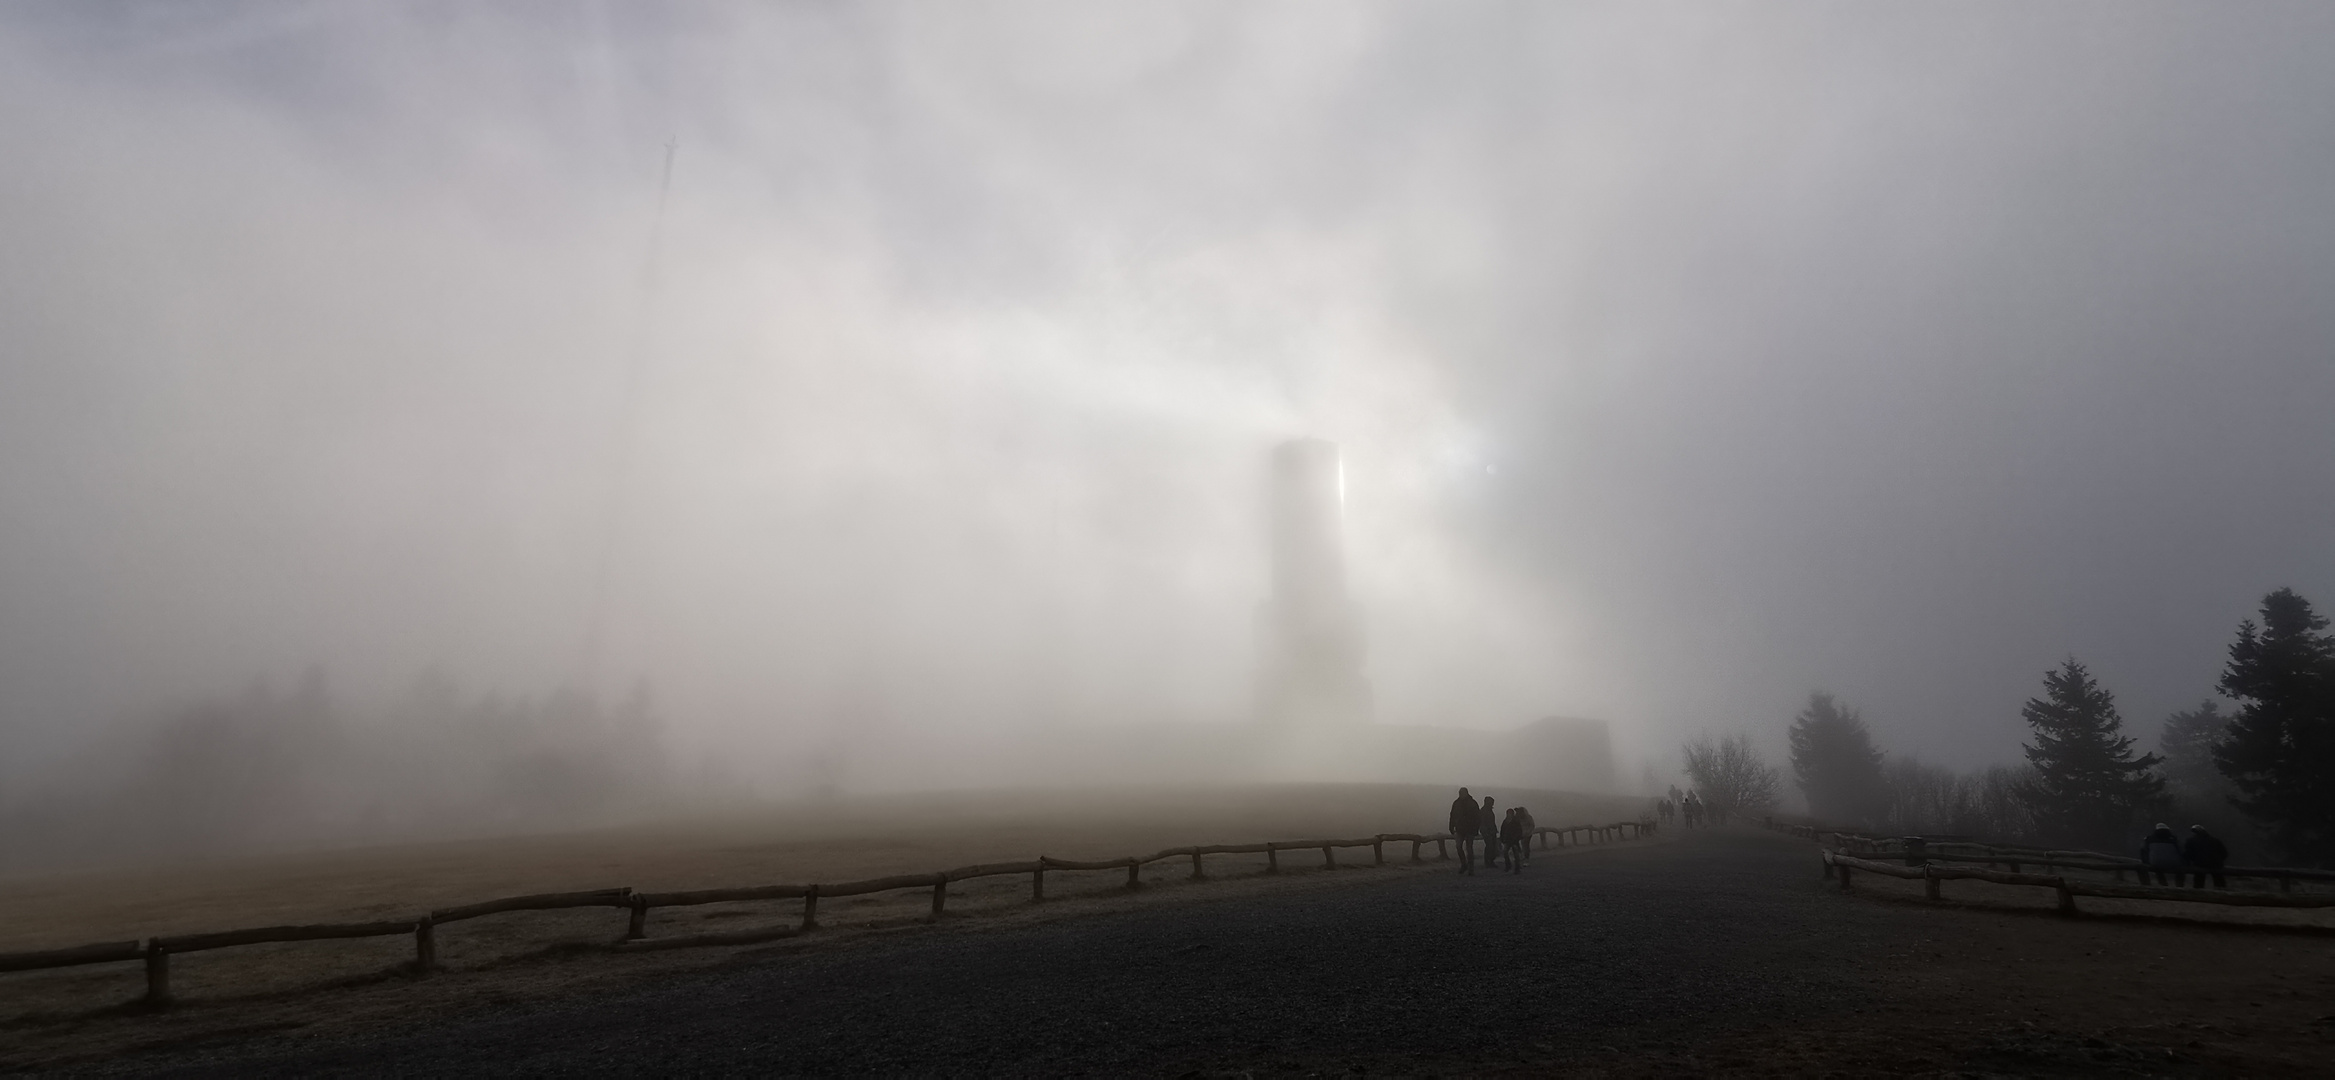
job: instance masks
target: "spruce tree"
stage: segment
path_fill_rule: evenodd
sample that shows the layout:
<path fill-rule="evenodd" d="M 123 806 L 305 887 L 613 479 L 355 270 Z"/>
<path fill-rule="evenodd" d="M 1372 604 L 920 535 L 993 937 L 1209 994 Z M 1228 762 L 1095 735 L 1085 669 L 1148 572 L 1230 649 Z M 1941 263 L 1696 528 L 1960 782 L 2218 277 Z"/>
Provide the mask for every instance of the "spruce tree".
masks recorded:
<path fill-rule="evenodd" d="M 2215 701 L 2207 699 L 2194 708 L 2174 712 L 2163 722 L 2157 746 L 2164 759 L 2162 772 L 2172 791 L 2182 799 L 2185 807 L 2209 801 L 2217 803 L 2229 790 L 2214 759 L 2214 747 L 2226 736 L 2232 717 L 2222 712 Z"/>
<path fill-rule="evenodd" d="M 2022 749 L 2038 773 L 2026 796 L 2045 834 L 2084 843 L 2121 846 L 2136 811 L 2152 811 L 2164 805 L 2164 781 L 2151 770 L 2162 760 L 2156 753 L 2133 757 L 2133 738 L 2124 735 L 2112 695 L 2091 678 L 2083 665 L 2071 657 L 2059 669 L 2044 673 L 2045 697 L 2028 700 L 2021 713 L 2033 730 L 2035 741 Z"/>
<path fill-rule="evenodd" d="M 1839 705 L 1830 693 L 1814 692 L 1789 729 L 1791 764 L 1812 816 L 1824 823 L 1870 826 L 1887 798 L 1881 767 L 1882 752 L 1874 747 L 1867 727 L 1855 710 Z"/>
<path fill-rule="evenodd" d="M 2250 620 L 2242 624 L 2219 686 L 2224 694 L 2242 703 L 2227 736 L 2215 749 L 2216 763 L 2240 794 L 2231 801 L 2260 827 L 2280 856 L 2321 866 L 2335 865 L 2335 640 L 2323 632 L 2330 624 L 2290 589 L 2279 589 L 2263 599 L 2261 627 Z"/>

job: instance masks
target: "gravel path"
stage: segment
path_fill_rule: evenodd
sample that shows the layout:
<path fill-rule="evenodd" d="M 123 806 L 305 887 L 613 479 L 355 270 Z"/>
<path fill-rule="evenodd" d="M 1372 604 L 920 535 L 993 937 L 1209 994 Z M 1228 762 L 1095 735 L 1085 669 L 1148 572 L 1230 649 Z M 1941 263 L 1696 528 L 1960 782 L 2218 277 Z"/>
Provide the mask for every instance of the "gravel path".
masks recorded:
<path fill-rule="evenodd" d="M 1695 1075 L 2326 1075 L 2335 1062 L 2335 956 L 2323 936 L 1933 905 L 1875 894 L 1843 895 L 1819 880 L 1811 846 L 1763 832 L 1736 830 L 1569 853 L 1520 876 L 1350 872 L 1352 882 L 1045 921 L 875 937 L 521 1002 L 395 1034 L 273 1035 L 223 1047 L 114 1059 L 101 1070 L 207 1075 L 1245 1074 L 1272 1073 Z"/>
<path fill-rule="evenodd" d="M 1710 1030 L 1759 1025 L 1840 1006 L 1858 991 L 1826 973 L 1815 946 L 1888 919 L 1886 909 L 1844 904 L 1815 888 L 1809 847 L 1756 834 L 1733 833 L 1545 858 L 1524 875 L 1416 874 L 1365 886 L 1185 905 L 1007 929 L 907 937 L 667 979 L 614 995 L 521 1006 L 415 1035 L 320 1046 L 288 1040 L 255 1043 L 202 1059 L 141 1063 L 234 1075 L 372 1073 L 920 1073 L 1207 1072 L 1281 1068 L 1415 1071 L 1608 1055 L 1650 1039 L 1676 1046 Z"/>

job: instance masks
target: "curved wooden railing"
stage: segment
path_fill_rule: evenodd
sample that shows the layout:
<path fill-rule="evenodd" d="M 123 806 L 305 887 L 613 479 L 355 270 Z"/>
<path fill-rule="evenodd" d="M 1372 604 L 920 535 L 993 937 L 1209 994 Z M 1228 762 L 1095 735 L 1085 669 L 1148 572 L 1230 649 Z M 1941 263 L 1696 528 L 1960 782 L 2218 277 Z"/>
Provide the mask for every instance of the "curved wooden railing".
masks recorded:
<path fill-rule="evenodd" d="M 1914 860 L 1909 866 L 1930 862 L 1960 862 L 2007 866 L 2013 873 L 2030 864 L 2043 865 L 2047 872 L 2068 869 L 2109 873 L 2117 881 L 2126 873 L 2157 872 L 2136 858 L 2081 850 L 2051 849 L 1924 837 L 1878 837 L 1851 831 L 1770 821 L 1768 828 L 1824 844 L 1829 836 L 1837 850 L 1860 855 L 1894 856 Z M 2229 866 L 2204 872 L 2228 877 L 2279 881 L 2281 892 L 2291 892 L 2295 882 L 2335 882 L 2335 871 L 2304 868 Z M 1921 841 L 1917 850 L 1908 850 L 1908 840 Z M 2184 868 L 2183 873 L 2197 873 L 2195 868 Z"/>
<path fill-rule="evenodd" d="M 1043 901 L 1047 872 L 1126 869 L 1128 888 L 1139 886 L 1142 866 L 1167 860 L 1189 859 L 1191 878 L 1204 878 L 1203 856 L 1265 853 L 1268 874 L 1280 871 L 1280 853 L 1319 850 L 1326 868 L 1336 868 L 1338 849 L 1371 848 L 1371 865 L 1384 865 L 1386 844 L 1410 843 L 1410 862 L 1421 862 L 1423 845 L 1434 843 L 1438 859 L 1449 859 L 1451 834 L 1385 833 L 1363 838 L 1283 841 L 1170 848 L 1148 855 L 1092 862 L 1041 857 L 1027 862 L 980 864 L 942 871 L 833 883 L 783 884 L 659 892 L 620 888 L 509 897 L 432 910 L 409 918 L 373 922 L 275 926 L 0 954 L 0 973 L 111 963 L 144 962 L 147 1004 L 161 1006 L 170 1003 L 170 959 L 173 955 L 253 944 L 414 935 L 414 969 L 425 972 L 436 968 L 436 928 L 454 922 L 514 912 L 604 907 L 627 911 L 627 930 L 615 947 L 628 951 L 761 942 L 795 936 L 817 929 L 819 899 L 929 888 L 933 918 L 943 915 L 950 883 L 986 877 L 1030 875 L 1032 902 Z M 653 908 L 789 899 L 804 901 L 798 926 L 664 938 L 647 937 L 647 914 Z M 1652 821 L 1533 829 L 1544 850 L 1643 837 L 1656 829 Z"/>
<path fill-rule="evenodd" d="M 1943 881 L 1970 880 L 2053 889 L 2062 915 L 2079 915 L 2075 897 L 2236 906 L 2310 909 L 2335 907 L 2335 892 L 2294 892 L 2295 881 L 2335 882 L 2335 872 L 2298 868 L 2260 867 L 2226 867 L 2201 873 L 2229 878 L 2276 879 L 2281 884 L 2278 892 L 2147 885 L 2148 872 L 2185 879 L 2202 871 L 2192 867 L 2158 871 L 2135 859 L 2086 851 L 2050 849 L 1915 837 L 1881 838 L 1843 830 L 1770 822 L 1770 829 L 1824 843 L 1829 836 L 1834 846 L 1819 851 L 1825 879 L 1837 879 L 1841 891 L 1850 890 L 1852 872 L 1859 871 L 1900 879 L 1923 881 L 1926 899 L 1941 900 Z M 2068 871 L 2110 874 L 2110 881 L 2071 875 Z M 2023 872 L 2025 866 L 2042 866 L 2044 873 Z M 2137 883 L 2124 884 L 2126 872 L 2134 873 Z M 1898 862 L 1886 862 L 1874 856 L 1894 856 Z"/>

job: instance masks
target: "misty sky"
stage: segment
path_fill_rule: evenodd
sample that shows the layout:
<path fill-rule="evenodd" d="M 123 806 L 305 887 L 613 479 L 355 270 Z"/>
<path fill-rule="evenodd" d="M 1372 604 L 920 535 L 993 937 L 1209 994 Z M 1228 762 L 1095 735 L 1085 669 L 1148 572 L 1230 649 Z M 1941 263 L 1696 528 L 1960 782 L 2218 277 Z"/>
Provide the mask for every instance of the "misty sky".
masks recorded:
<path fill-rule="evenodd" d="M 426 670 L 512 693 L 648 677 L 675 729 L 705 748 L 786 744 L 829 729 L 1235 719 L 1247 714 L 1264 569 L 1262 486 L 1273 441 L 1319 435 L 1345 448 L 1351 561 L 1383 720 L 1499 729 L 1550 713 L 1609 718 L 1626 752 L 1671 764 L 1678 736 L 1749 727 L 1771 745 L 1812 688 L 1861 706 L 1885 747 L 1961 767 L 2014 759 L 2040 673 L 2070 652 L 2092 664 L 2138 729 L 2210 693 L 2235 626 L 2275 586 L 2335 601 L 2335 5 L 1627 3 L 1602 4 L 0 4 L 0 715 L 20 770 L 127 714 L 319 662 L 346 695 L 390 694 Z M 585 644 L 610 506 L 618 523 L 599 662 Z M 660 244 L 650 256 L 667 139 L 678 142 Z"/>

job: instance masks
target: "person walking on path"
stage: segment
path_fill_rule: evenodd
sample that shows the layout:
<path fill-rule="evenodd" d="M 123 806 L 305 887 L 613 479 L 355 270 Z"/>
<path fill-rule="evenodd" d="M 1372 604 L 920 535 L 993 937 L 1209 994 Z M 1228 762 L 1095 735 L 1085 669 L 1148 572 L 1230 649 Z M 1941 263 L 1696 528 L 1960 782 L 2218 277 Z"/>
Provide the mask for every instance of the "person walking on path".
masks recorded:
<path fill-rule="evenodd" d="M 1479 819 L 1479 831 L 1483 844 L 1483 864 L 1488 867 L 1496 860 L 1499 840 L 1499 829 L 1502 821 L 1494 808 L 1494 799 L 1488 795 L 1483 801 Z"/>
<path fill-rule="evenodd" d="M 1472 845 L 1479 828 L 1480 821 L 1476 805 L 1469 791 L 1462 787 L 1450 810 L 1448 830 L 1453 836 L 1459 851 L 1461 863 L 1460 874 L 1471 876 L 1474 872 L 1474 857 Z"/>
<path fill-rule="evenodd" d="M 2191 835 L 2181 848 L 2184 860 L 2194 872 L 2193 888 L 2203 888 L 2210 873 L 2215 888 L 2226 889 L 2227 885 L 2223 870 L 2228 860 L 2228 850 L 2224 843 L 2209 833 L 2200 825 L 2191 825 Z"/>
<path fill-rule="evenodd" d="M 1502 822 L 1500 837 L 1507 872 L 1517 874 L 1522 872 L 1520 848 L 1523 835 L 1520 808 L 1511 808 Z"/>
<path fill-rule="evenodd" d="M 1529 856 L 1533 843 L 1536 824 L 1527 807 L 1518 806 L 1516 810 L 1522 836 L 1521 845 L 1518 849 L 1523 862 L 1529 865 Z"/>
<path fill-rule="evenodd" d="M 2185 877 L 2182 846 L 2168 825 L 2160 822 L 2141 844 L 2140 860 L 2145 869 L 2139 875 L 2145 884 L 2148 872 L 2154 872 L 2157 885 L 2171 885 L 2174 878 Z"/>

